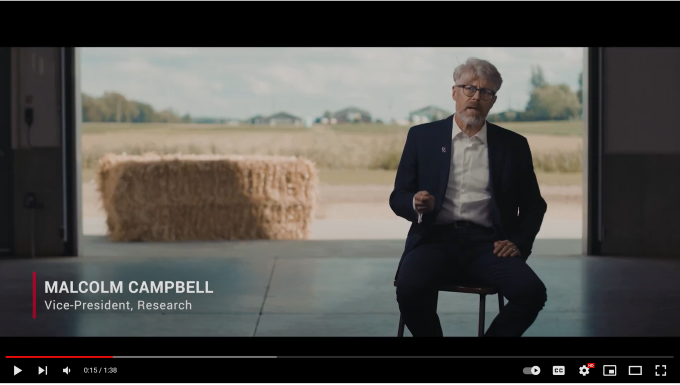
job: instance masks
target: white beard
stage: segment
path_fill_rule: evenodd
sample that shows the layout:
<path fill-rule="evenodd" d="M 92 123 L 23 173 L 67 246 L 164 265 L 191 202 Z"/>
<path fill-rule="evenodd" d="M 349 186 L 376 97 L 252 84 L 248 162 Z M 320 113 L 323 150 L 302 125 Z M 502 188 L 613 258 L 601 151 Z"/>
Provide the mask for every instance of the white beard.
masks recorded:
<path fill-rule="evenodd" d="M 477 113 L 470 114 L 469 115 L 467 110 L 466 108 L 463 112 L 459 112 L 458 114 L 460 119 L 466 124 L 474 126 L 481 125 L 485 122 L 485 118 L 482 115 L 482 114 L 477 111 Z"/>

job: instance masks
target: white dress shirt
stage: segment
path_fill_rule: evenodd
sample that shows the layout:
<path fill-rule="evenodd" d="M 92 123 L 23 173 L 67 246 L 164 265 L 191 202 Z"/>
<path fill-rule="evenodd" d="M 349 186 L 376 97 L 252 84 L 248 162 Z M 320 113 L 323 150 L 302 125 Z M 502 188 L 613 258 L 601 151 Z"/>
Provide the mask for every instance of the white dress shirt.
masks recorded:
<path fill-rule="evenodd" d="M 453 118 L 451 167 L 448 182 L 442 209 L 435 221 L 436 224 L 444 224 L 456 221 L 469 221 L 487 227 L 492 227 L 491 204 L 492 196 L 489 181 L 489 167 L 487 137 L 487 126 L 486 121 L 478 133 L 471 137 L 462 131 Z M 422 213 L 418 213 L 418 223 L 422 223 Z M 415 209 L 415 196 L 414 198 L 414 211 Z"/>

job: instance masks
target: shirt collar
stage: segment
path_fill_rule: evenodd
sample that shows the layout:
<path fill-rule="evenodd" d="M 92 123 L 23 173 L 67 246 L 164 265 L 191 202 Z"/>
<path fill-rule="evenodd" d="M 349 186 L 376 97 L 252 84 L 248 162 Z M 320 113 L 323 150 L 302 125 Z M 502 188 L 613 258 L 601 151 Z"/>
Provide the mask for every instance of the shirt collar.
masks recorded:
<path fill-rule="evenodd" d="M 477 134 L 471 137 L 472 138 L 476 138 L 480 139 L 485 145 L 487 141 L 487 124 L 486 119 L 484 123 L 484 124 L 480 130 Z M 454 138 L 459 135 L 463 135 L 467 136 L 460 128 L 456 122 L 455 118 L 454 116 L 453 123 L 453 136 Z"/>

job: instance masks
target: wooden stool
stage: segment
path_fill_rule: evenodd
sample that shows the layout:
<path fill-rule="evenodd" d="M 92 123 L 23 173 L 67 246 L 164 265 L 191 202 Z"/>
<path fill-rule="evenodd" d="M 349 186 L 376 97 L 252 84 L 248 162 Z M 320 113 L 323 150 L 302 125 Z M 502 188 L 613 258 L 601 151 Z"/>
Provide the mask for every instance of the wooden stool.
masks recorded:
<path fill-rule="evenodd" d="M 478 336 L 483 337 L 485 330 L 485 301 L 487 295 L 491 295 L 498 294 L 499 310 L 501 312 L 505 304 L 501 291 L 495 287 L 489 286 L 478 286 L 470 285 L 462 286 L 447 284 L 440 287 L 439 291 L 477 294 L 480 296 Z M 404 322 L 400 313 L 400 317 L 398 331 L 398 337 L 403 337 L 404 331 Z M 395 279 L 394 285 L 396 288 L 397 282 Z"/>

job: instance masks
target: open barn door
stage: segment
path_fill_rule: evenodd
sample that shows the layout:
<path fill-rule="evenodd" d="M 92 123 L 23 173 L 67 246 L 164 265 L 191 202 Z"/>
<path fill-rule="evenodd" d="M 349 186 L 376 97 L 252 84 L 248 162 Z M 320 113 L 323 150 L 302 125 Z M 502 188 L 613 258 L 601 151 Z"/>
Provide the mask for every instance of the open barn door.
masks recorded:
<path fill-rule="evenodd" d="M 11 183 L 3 184 L 0 192 L 1 210 L 7 210 L 9 215 L 4 216 L 0 224 L 0 242 L 6 241 L 8 223 L 11 232 L 9 245 L 0 247 L 11 255 L 23 257 L 72 256 L 78 255 L 80 213 L 78 180 L 79 138 L 78 130 L 80 117 L 77 49 L 64 47 L 26 48 L 9 48 L 0 55 L 0 70 L 7 74 L 5 85 L 0 80 L 0 91 L 7 100 L 3 104 L 0 99 L 0 125 L 4 124 L 0 141 L 0 149 L 9 144 L 9 161 L 0 160 L 0 175 Z"/>

